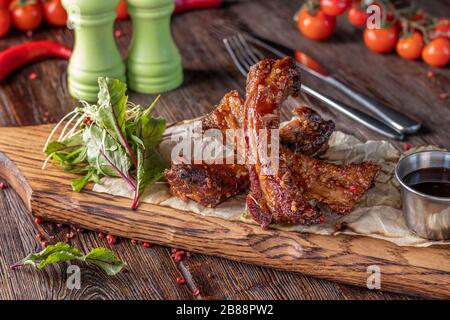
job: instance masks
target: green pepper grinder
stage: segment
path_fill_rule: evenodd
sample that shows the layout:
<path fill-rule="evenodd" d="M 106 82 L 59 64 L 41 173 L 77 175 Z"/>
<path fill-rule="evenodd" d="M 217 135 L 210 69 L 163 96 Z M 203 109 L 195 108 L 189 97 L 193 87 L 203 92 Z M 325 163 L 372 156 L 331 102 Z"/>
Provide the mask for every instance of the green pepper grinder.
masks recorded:
<path fill-rule="evenodd" d="M 170 26 L 171 15 L 174 9 L 174 0 L 127 0 L 128 6 L 128 11 L 131 17 L 133 26 L 133 35 L 130 46 L 127 64 L 127 75 L 129 88 L 135 91 L 143 93 L 160 93 L 174 89 L 181 85 L 183 79 L 183 75 L 180 55 L 171 35 Z"/>
<path fill-rule="evenodd" d="M 75 40 L 75 44 L 68 68 L 68 85 L 70 94 L 75 98 L 90 101 L 96 101 L 98 92 L 98 77 L 105 76 L 122 80 L 125 80 L 125 66 L 115 42 L 113 30 L 113 24 L 116 17 L 116 10 L 119 0 L 98 1 L 88 0 L 63 0 L 63 5 L 68 13 L 69 19 L 69 26 L 74 27 Z"/>

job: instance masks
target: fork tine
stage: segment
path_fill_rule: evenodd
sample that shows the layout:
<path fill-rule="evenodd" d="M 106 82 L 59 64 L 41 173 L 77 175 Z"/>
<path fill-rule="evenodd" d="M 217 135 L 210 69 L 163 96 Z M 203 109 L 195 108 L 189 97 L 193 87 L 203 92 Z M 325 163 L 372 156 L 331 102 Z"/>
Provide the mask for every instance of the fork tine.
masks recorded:
<path fill-rule="evenodd" d="M 261 60 L 261 57 L 258 57 L 254 50 L 249 44 L 242 34 L 238 34 L 237 37 L 241 45 L 251 61 L 251 63 L 252 65 L 257 63 L 257 62 Z"/>
<path fill-rule="evenodd" d="M 245 63 L 247 70 L 249 70 L 251 66 L 255 63 L 252 58 L 246 50 L 239 39 L 237 35 L 234 35 L 231 39 L 231 44 L 234 45 L 235 50 L 236 54 L 240 59 L 241 63 Z"/>
<path fill-rule="evenodd" d="M 223 41 L 226 48 L 234 63 L 238 69 L 244 77 L 247 77 L 248 69 L 243 65 L 241 63 L 237 57 L 233 49 L 230 45 L 229 39 L 227 38 L 223 39 Z"/>

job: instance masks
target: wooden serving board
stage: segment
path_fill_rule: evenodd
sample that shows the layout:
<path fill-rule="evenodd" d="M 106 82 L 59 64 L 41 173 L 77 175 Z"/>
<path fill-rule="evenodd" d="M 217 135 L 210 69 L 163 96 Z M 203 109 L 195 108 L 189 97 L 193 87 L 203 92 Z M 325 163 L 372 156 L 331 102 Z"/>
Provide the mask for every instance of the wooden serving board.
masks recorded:
<path fill-rule="evenodd" d="M 381 269 L 381 290 L 403 293 L 426 297 L 450 298 L 450 248 L 441 246 L 426 248 L 400 247 L 386 241 L 364 237 L 340 235 L 328 236 L 269 230 L 262 230 L 259 226 L 229 221 L 214 217 L 207 217 L 192 213 L 144 203 L 135 212 L 129 209 L 130 199 L 87 191 L 80 193 L 72 192 L 69 181 L 73 176 L 50 165 L 46 171 L 41 170 L 44 159 L 42 148 L 53 125 L 42 125 L 22 128 L 0 128 L 0 174 L 20 195 L 30 212 L 47 220 L 78 226 L 87 229 L 188 250 L 253 264 L 306 274 L 339 282 L 366 287 L 369 274 L 366 269 L 374 264 Z"/>

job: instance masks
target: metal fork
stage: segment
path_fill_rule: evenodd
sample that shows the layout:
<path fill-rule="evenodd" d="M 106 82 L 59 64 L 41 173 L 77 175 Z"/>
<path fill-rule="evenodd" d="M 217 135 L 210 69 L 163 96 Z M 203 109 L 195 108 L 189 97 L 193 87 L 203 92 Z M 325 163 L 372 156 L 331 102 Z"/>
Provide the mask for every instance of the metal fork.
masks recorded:
<path fill-rule="evenodd" d="M 306 85 L 302 84 L 301 88 L 303 92 L 321 101 L 330 107 L 346 115 L 352 119 L 362 124 L 368 128 L 387 137 L 398 140 L 403 140 L 404 136 L 403 134 L 396 131 L 379 120 L 346 104 L 320 93 Z M 243 76 L 247 77 L 250 67 L 265 57 L 264 55 L 247 41 L 244 35 L 240 34 L 236 34 L 223 39 L 223 42 L 234 63 Z"/>

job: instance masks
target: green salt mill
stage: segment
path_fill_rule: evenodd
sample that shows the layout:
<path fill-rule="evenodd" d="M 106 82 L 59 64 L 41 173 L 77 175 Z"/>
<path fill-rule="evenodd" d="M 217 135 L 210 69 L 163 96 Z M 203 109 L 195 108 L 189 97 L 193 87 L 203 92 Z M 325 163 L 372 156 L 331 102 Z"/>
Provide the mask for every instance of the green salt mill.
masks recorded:
<path fill-rule="evenodd" d="M 135 91 L 143 93 L 160 93 L 174 89 L 181 85 L 183 79 L 183 75 L 180 55 L 171 35 L 170 26 L 171 15 L 174 9 L 174 0 L 127 0 L 128 6 L 128 11 L 132 19 L 133 33 L 127 63 L 127 75 L 129 88 Z"/>
<path fill-rule="evenodd" d="M 70 94 L 75 98 L 90 101 L 97 101 L 98 87 L 97 79 L 101 76 L 106 76 L 118 79 L 125 80 L 125 66 L 117 47 L 115 41 L 113 34 L 113 24 L 116 17 L 116 10 L 119 0 L 63 0 L 62 3 L 68 13 L 69 19 L 69 24 L 74 28 L 75 42 L 73 53 L 69 62 L 68 71 L 68 85 Z"/>

